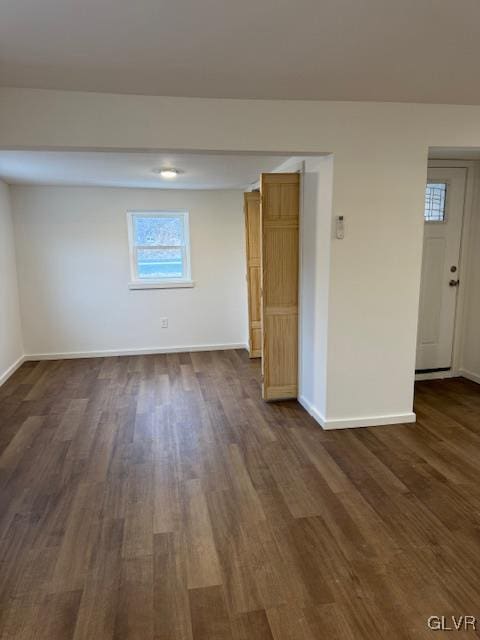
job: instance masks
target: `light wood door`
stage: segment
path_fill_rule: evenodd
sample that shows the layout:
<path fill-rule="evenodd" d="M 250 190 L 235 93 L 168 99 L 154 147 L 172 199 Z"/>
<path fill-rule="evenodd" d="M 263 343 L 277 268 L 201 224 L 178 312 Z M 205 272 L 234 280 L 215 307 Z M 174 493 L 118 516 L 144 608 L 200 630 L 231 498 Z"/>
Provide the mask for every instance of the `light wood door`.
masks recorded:
<path fill-rule="evenodd" d="M 246 192 L 244 196 L 245 226 L 246 234 L 247 285 L 248 289 L 248 312 L 249 334 L 249 353 L 251 358 L 261 357 L 262 353 L 261 303 L 261 235 L 260 212 L 260 192 Z"/>
<path fill-rule="evenodd" d="M 265 400 L 296 398 L 297 394 L 298 362 L 298 282 L 299 260 L 299 189 L 300 177 L 298 173 L 276 173 L 274 174 L 262 174 L 261 181 L 262 269 L 262 318 L 263 340 L 263 380 L 262 393 Z"/>
<path fill-rule="evenodd" d="M 423 253 L 417 343 L 416 372 L 427 372 L 450 369 L 452 364 L 454 331 L 459 277 L 458 273 L 466 179 L 466 168 L 429 168 L 426 190 Z"/>

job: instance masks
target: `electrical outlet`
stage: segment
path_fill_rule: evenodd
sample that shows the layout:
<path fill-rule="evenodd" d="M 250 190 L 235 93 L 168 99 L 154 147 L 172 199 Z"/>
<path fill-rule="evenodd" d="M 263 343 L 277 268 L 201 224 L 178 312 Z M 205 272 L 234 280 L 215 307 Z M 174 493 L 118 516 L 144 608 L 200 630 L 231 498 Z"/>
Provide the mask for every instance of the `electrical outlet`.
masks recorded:
<path fill-rule="evenodd" d="M 168 328 L 168 318 L 161 318 L 161 328 Z"/>

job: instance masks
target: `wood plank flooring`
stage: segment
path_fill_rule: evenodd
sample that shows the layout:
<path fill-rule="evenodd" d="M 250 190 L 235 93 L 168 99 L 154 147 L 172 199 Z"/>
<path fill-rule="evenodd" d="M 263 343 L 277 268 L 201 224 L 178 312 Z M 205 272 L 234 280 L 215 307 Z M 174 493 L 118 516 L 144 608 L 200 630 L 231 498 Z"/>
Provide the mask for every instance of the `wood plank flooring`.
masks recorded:
<path fill-rule="evenodd" d="M 267 405 L 260 400 L 259 365 L 241 351 L 218 352 L 25 363 L 0 390 L 0 638 L 20 640 L 357 640 L 431 638 L 427 616 L 480 615 L 480 387 L 463 379 L 418 383 L 416 397 L 417 424 L 323 432 L 295 401 Z"/>

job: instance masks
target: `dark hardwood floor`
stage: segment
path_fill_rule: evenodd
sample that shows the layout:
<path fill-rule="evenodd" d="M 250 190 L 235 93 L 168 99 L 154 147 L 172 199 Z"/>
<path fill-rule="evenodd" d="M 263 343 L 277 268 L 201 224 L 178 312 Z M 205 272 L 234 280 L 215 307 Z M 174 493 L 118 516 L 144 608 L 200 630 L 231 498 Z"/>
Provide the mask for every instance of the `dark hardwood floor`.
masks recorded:
<path fill-rule="evenodd" d="M 55 640 L 269 640 L 402 639 L 436 637 L 427 627 L 428 616 L 480 615 L 480 387 L 463 379 L 418 383 L 416 397 L 417 424 L 323 432 L 296 402 L 265 404 L 260 399 L 258 362 L 249 360 L 245 352 L 234 351 L 31 363 L 24 364 L 0 390 L 0 638 Z"/>

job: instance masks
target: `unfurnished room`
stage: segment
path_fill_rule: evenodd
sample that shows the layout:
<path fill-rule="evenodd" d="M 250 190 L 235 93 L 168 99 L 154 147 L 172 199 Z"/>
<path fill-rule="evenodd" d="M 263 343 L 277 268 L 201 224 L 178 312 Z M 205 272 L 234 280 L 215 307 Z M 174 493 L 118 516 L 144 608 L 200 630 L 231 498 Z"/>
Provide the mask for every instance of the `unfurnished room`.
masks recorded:
<path fill-rule="evenodd" d="M 0 3 L 0 640 L 407 640 L 480 635 L 480 90 L 476 79 L 480 45 L 480 6 L 470 1 L 325 0 L 220 2 L 6 0 Z"/>

